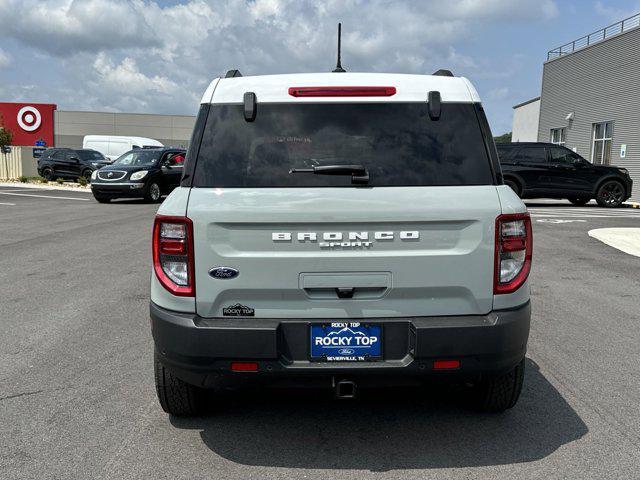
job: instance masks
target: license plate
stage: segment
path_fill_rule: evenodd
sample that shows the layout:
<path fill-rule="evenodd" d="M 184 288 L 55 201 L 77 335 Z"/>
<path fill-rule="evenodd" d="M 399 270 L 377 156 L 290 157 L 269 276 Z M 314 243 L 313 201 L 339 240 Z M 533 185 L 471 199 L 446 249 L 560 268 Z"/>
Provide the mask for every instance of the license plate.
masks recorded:
<path fill-rule="evenodd" d="M 310 329 L 311 349 L 311 360 L 324 361 L 359 362 L 382 359 L 382 325 L 354 322 L 335 322 L 333 323 L 311 325 Z"/>

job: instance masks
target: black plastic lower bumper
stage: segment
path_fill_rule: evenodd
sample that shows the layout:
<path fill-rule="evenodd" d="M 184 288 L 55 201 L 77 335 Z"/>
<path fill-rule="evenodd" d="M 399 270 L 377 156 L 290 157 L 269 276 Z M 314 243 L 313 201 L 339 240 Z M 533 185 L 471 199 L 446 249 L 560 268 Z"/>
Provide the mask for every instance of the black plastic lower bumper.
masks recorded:
<path fill-rule="evenodd" d="M 144 182 L 131 182 L 129 183 L 125 182 L 112 184 L 108 183 L 101 183 L 94 181 L 91 184 L 92 193 L 103 196 L 108 196 L 114 198 L 140 198 L 144 197 L 146 191 Z"/>
<path fill-rule="evenodd" d="M 383 341 L 384 361 L 356 363 L 309 362 L 310 324 L 346 320 L 342 319 L 318 319 L 218 318 L 212 319 L 166 310 L 151 303 L 150 308 L 152 331 L 157 351 L 162 362 L 183 380 L 196 385 L 211 387 L 235 378 L 245 381 L 251 378 L 273 383 L 284 377 L 366 377 L 370 376 L 421 377 L 432 375 L 462 376 L 505 372 L 511 369 L 524 358 L 529 332 L 531 311 L 529 302 L 515 309 L 495 311 L 485 315 L 438 317 L 372 318 L 365 320 L 383 325 L 384 333 Z M 256 361 L 259 366 L 258 372 L 246 373 L 231 372 L 232 361 Z M 455 370 L 437 371 L 433 369 L 434 360 L 460 360 L 460 367 Z M 353 322 L 364 319 L 347 319 Z"/>

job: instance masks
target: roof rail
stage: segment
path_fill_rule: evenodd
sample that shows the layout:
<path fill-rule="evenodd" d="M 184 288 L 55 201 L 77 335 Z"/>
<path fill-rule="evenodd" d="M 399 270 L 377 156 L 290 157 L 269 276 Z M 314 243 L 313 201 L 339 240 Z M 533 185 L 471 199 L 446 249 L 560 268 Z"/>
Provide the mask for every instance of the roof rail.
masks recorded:
<path fill-rule="evenodd" d="M 242 75 L 240 71 L 236 69 L 232 69 L 227 71 L 224 78 L 231 78 L 238 77 L 242 77 Z"/>
<path fill-rule="evenodd" d="M 454 75 L 450 70 L 444 69 L 440 69 L 435 72 L 431 75 L 437 76 L 441 76 L 454 77 Z"/>

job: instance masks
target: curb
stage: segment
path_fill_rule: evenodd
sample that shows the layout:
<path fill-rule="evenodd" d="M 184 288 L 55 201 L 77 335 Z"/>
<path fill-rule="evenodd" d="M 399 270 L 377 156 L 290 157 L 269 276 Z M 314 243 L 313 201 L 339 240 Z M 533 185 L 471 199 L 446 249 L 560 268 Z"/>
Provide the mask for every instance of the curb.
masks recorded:
<path fill-rule="evenodd" d="M 631 208 L 640 209 L 640 203 L 634 202 L 627 202 L 623 204 L 629 208 Z"/>
<path fill-rule="evenodd" d="M 73 187 L 69 187 L 48 185 L 29 183 L 15 182 L 0 182 L 0 187 L 20 188 L 31 189 L 51 190 L 62 191 L 80 192 L 87 193 L 91 193 L 91 188 Z"/>

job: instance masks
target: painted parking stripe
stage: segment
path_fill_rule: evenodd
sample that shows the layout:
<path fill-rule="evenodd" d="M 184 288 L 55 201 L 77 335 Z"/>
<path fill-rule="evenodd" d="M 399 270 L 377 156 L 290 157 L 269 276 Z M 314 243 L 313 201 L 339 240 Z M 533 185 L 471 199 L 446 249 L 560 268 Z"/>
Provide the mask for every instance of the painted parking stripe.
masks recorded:
<path fill-rule="evenodd" d="M 533 210 L 529 209 L 529 213 L 542 214 L 555 214 L 578 215 L 594 215 L 617 216 L 636 216 L 640 217 L 640 212 L 626 211 L 614 212 L 610 212 L 603 210 L 578 211 L 568 210 L 555 210 L 549 209 L 537 210 Z"/>
<path fill-rule="evenodd" d="M 9 195 L 16 196 L 31 197 L 44 198 L 59 199 L 72 200 L 85 201 L 89 201 L 90 199 L 85 198 L 69 197 L 46 195 L 26 194 L 22 193 L 8 192 L 0 191 L 0 195 Z"/>
<path fill-rule="evenodd" d="M 640 219 L 640 212 L 625 210 L 591 209 L 579 209 L 569 208 L 565 209 L 559 208 L 549 208 L 531 209 L 530 207 L 529 211 L 532 217 L 553 217 L 576 218 L 631 218 Z"/>
<path fill-rule="evenodd" d="M 630 211 L 635 212 L 635 209 L 621 208 L 607 208 L 594 206 L 592 207 L 584 207 L 562 206 L 551 206 L 547 207 L 539 206 L 530 206 L 529 209 L 532 210 L 552 210 L 575 211 L 605 211 L 613 213 L 617 212 L 621 212 Z"/>
<path fill-rule="evenodd" d="M 565 214 L 531 214 L 531 218 L 583 218 L 606 219 L 636 219 L 640 220 L 640 216 L 628 215 L 622 215 L 614 216 L 608 215 L 586 214 L 571 214 L 573 215 Z"/>
<path fill-rule="evenodd" d="M 577 216 L 555 215 L 532 215 L 531 218 L 544 219 L 611 219 L 615 218 L 620 219 L 631 219 L 634 217 L 609 217 L 601 216 L 587 215 Z"/>
<path fill-rule="evenodd" d="M 14 206 L 17 204 L 12 203 L 0 202 L 0 205 L 10 206 Z"/>
<path fill-rule="evenodd" d="M 540 213 L 549 212 L 576 213 L 601 213 L 609 215 L 624 215 L 629 214 L 636 215 L 640 215 L 640 212 L 634 210 L 624 209 L 617 210 L 601 209 L 590 208 L 586 209 L 577 209 L 569 208 L 565 209 L 557 208 L 529 208 L 528 210 L 531 212 L 536 212 Z"/>

